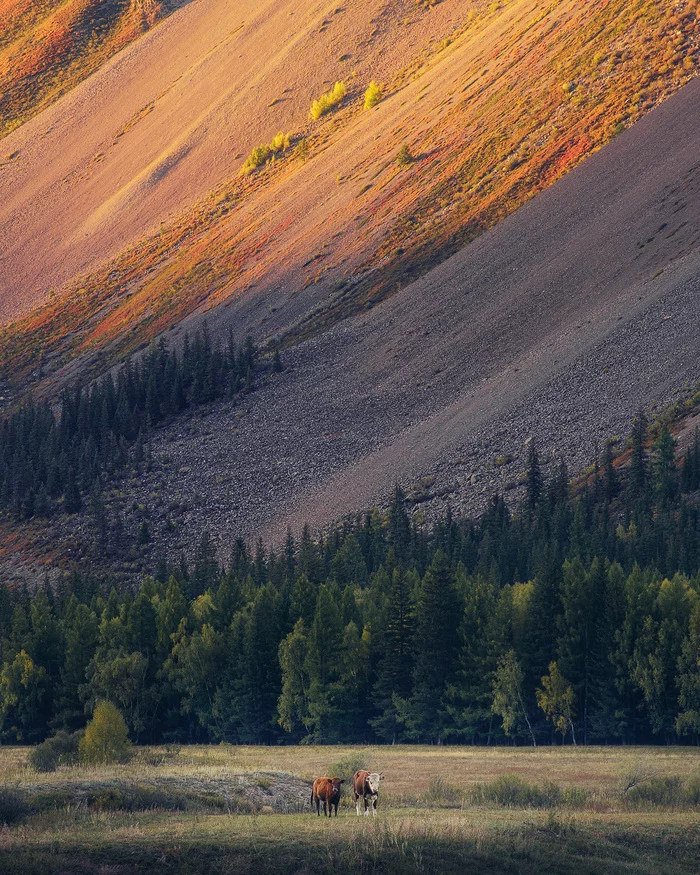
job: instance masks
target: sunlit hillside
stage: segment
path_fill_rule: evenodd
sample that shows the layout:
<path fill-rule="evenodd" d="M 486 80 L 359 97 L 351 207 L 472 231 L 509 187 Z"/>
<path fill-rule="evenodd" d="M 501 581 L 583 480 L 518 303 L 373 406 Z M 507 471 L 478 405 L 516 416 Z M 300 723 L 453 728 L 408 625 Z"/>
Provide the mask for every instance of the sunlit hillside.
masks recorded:
<path fill-rule="evenodd" d="M 134 349 L 197 309 L 220 306 L 223 320 L 265 335 L 305 336 L 396 291 L 497 222 L 633 123 L 694 75 L 698 64 L 698 5 L 599 0 L 588 3 L 521 0 L 505 3 L 445 2 L 433 7 L 404 2 L 382 6 L 358 2 L 336 9 L 278 3 L 253 16 L 238 3 L 224 9 L 211 0 L 186 6 L 128 51 L 116 69 L 103 70 L 46 114 L 46 131 L 22 129 L 5 142 L 8 153 L 0 183 L 6 194 L 0 225 L 13 234 L 0 301 L 6 319 L 37 301 L 45 304 L 2 332 L 2 367 L 10 379 L 41 362 L 44 376 L 71 359 L 107 345 L 113 355 Z M 238 175 L 248 153 L 283 132 L 290 144 L 250 174 Z M 346 83 L 345 99 L 315 122 L 309 118 L 310 103 L 337 80 Z M 185 71 L 173 50 L 180 15 L 194 29 Z M 195 27 L 215 19 L 227 29 L 240 17 L 240 24 L 217 41 Z M 379 82 L 383 97 L 373 109 L 363 109 L 363 95 L 371 80 Z M 104 102 L 86 107 L 82 88 L 98 90 Z M 60 116 L 63 107 L 76 113 L 81 135 Z M 140 91 L 134 101 L 123 97 L 123 85 L 134 81 Z M 154 74 L 153 96 L 143 80 Z M 404 145 L 406 162 L 396 161 Z"/>

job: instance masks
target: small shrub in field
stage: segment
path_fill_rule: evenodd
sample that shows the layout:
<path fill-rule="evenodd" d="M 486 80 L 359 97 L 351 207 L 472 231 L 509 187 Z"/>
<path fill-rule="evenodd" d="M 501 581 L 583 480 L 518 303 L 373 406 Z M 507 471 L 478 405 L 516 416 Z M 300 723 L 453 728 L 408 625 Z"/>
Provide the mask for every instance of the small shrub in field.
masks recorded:
<path fill-rule="evenodd" d="M 432 805 L 441 806 L 452 806 L 459 805 L 463 799 L 463 792 L 458 788 L 446 781 L 443 777 L 438 776 L 431 779 L 429 788 L 424 797 L 426 802 Z"/>
<path fill-rule="evenodd" d="M 303 162 L 308 158 L 309 154 L 309 145 L 307 140 L 308 139 L 304 138 L 299 141 L 295 150 L 295 156 Z"/>
<path fill-rule="evenodd" d="M 685 793 L 680 778 L 676 776 L 666 776 L 664 777 L 654 777 L 647 781 L 633 786 L 626 795 L 626 801 L 632 807 L 659 806 L 677 806 L 683 804 Z"/>
<path fill-rule="evenodd" d="M 694 806 L 700 806 L 700 776 L 691 777 L 684 788 L 684 800 L 687 805 Z"/>
<path fill-rule="evenodd" d="M 122 714 L 111 702 L 101 701 L 96 705 L 93 717 L 85 730 L 85 734 L 79 743 L 80 761 L 86 763 L 104 763 L 125 762 L 131 757 L 131 744 L 129 740 L 127 728 Z"/>
<path fill-rule="evenodd" d="M 344 758 L 329 766 L 328 776 L 341 778 L 349 782 L 358 770 L 370 768 L 362 754 L 358 753 L 352 754 Z"/>
<path fill-rule="evenodd" d="M 371 109 L 379 103 L 382 97 L 382 92 L 377 82 L 371 81 L 364 95 L 364 109 Z"/>
<path fill-rule="evenodd" d="M 275 154 L 286 150 L 290 145 L 290 135 L 279 132 L 273 139 L 270 145 L 270 148 Z"/>
<path fill-rule="evenodd" d="M 574 808 L 583 808 L 589 800 L 589 795 L 587 791 L 582 788 L 573 787 L 563 788 L 561 801 L 563 805 Z"/>
<path fill-rule="evenodd" d="M 273 154 L 269 145 L 261 145 L 253 148 L 253 149 L 244 163 L 240 174 L 247 175 L 260 166 L 268 161 Z"/>
<path fill-rule="evenodd" d="M 396 160 L 399 167 L 403 168 L 409 166 L 413 162 L 414 158 L 407 144 L 403 144 L 397 155 Z"/>
<path fill-rule="evenodd" d="M 531 804 L 533 795 L 531 786 L 524 779 L 512 774 L 499 776 L 492 784 L 485 787 L 485 795 L 487 799 L 505 807 L 526 807 Z"/>
<path fill-rule="evenodd" d="M 566 797 L 566 791 L 562 791 L 562 788 L 550 781 L 546 781 L 540 786 L 534 784 L 533 791 L 533 804 L 538 807 L 549 808 L 558 806 L 562 804 Z M 573 794 L 570 797 L 572 801 L 576 798 Z"/>
<path fill-rule="evenodd" d="M 310 111 L 310 115 L 312 119 L 316 120 L 328 112 L 341 102 L 346 93 L 346 88 L 343 82 L 336 82 L 333 88 L 321 95 L 321 97 L 313 102 Z"/>
<path fill-rule="evenodd" d="M 63 731 L 59 731 L 53 736 L 32 749 L 28 757 L 29 763 L 36 771 L 45 772 L 53 772 L 60 765 L 71 765 L 77 763 L 79 758 L 79 744 L 83 732 L 70 733 Z"/>

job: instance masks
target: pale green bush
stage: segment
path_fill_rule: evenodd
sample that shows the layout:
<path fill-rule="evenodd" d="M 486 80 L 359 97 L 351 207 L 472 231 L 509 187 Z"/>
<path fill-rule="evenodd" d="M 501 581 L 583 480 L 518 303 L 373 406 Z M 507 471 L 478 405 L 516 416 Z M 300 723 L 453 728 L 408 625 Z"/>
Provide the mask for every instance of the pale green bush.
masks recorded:
<path fill-rule="evenodd" d="M 283 153 L 290 146 L 291 140 L 291 134 L 279 132 L 273 139 L 271 143 L 257 146 L 252 150 L 241 168 L 240 175 L 248 175 L 258 168 L 274 158 L 275 155 Z"/>
<path fill-rule="evenodd" d="M 371 81 L 364 95 L 364 109 L 370 109 L 377 105 L 382 98 L 382 94 L 380 86 L 376 82 Z"/>
<path fill-rule="evenodd" d="M 317 100 L 313 101 L 310 111 L 310 115 L 312 119 L 316 120 L 328 112 L 341 102 L 346 93 L 346 88 L 343 82 L 336 82 L 332 89 L 325 93 Z"/>

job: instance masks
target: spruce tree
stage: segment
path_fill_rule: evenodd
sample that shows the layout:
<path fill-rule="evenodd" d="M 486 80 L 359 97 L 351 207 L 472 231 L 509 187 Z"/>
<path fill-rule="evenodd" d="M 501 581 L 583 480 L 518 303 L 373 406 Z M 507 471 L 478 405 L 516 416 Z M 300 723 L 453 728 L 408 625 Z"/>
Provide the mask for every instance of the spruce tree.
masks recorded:
<path fill-rule="evenodd" d="M 82 506 L 82 500 L 73 469 L 69 468 L 66 480 L 66 486 L 64 496 L 64 501 L 63 506 L 66 513 L 73 514 L 79 512 Z"/>
<path fill-rule="evenodd" d="M 496 655 L 491 633 L 492 619 L 496 610 L 495 588 L 481 576 L 470 578 L 462 577 L 460 590 L 464 593 L 465 609 L 459 629 L 459 666 L 455 681 L 450 687 L 448 692 L 453 728 L 451 734 L 458 738 L 475 743 L 488 742 L 492 720 L 492 695 L 493 681 L 496 668 Z"/>
<path fill-rule="evenodd" d="M 677 474 L 675 464 L 675 452 L 676 442 L 673 438 L 666 423 L 663 423 L 654 444 L 653 468 L 654 474 L 654 488 L 658 505 L 661 510 L 666 510 L 675 494 L 677 483 Z"/>
<path fill-rule="evenodd" d="M 608 440 L 605 443 L 603 459 L 604 495 L 606 500 L 610 501 L 617 495 L 619 488 L 618 478 L 613 465 L 613 448 L 612 441 Z"/>
<path fill-rule="evenodd" d="M 455 676 L 459 643 L 457 630 L 461 617 L 460 605 L 448 559 L 443 552 L 438 550 L 423 579 L 416 613 L 415 636 L 416 661 L 413 674 L 413 692 L 409 707 L 409 726 L 415 738 L 441 743 L 448 723 L 446 693 Z"/>
<path fill-rule="evenodd" d="M 279 645 L 279 659 L 281 670 L 281 692 L 278 702 L 278 722 L 288 733 L 297 733 L 297 738 L 301 738 L 302 730 L 310 730 L 313 724 L 309 709 L 309 696 L 311 684 L 308 667 L 308 653 L 309 645 L 306 627 L 303 620 L 299 619 L 292 630 Z"/>
<path fill-rule="evenodd" d="M 539 503 L 542 493 L 543 479 L 540 467 L 539 455 L 534 441 L 531 441 L 528 448 L 527 461 L 527 505 L 530 509 L 534 509 Z"/>
<path fill-rule="evenodd" d="M 246 742 L 269 743 L 275 739 L 276 709 L 281 680 L 278 653 L 280 637 L 279 595 L 271 583 L 258 590 L 252 604 L 246 629 L 245 652 L 247 715 Z"/>
<path fill-rule="evenodd" d="M 310 681 L 308 697 L 308 709 L 315 739 L 321 741 L 330 739 L 331 729 L 335 722 L 335 705 L 332 694 L 332 685 L 338 679 L 339 659 L 342 642 L 342 623 L 340 611 L 327 585 L 322 585 L 319 590 L 313 622 L 310 632 L 306 668 Z"/>
<path fill-rule="evenodd" d="M 398 483 L 395 487 L 388 515 L 388 524 L 387 541 L 398 559 L 405 561 L 410 544 L 410 523 L 405 508 L 405 495 Z"/>
<path fill-rule="evenodd" d="M 633 421 L 631 436 L 631 449 L 629 486 L 632 497 L 638 500 L 642 498 L 646 490 L 648 477 L 644 446 L 648 424 L 645 414 L 641 409 Z"/>
<path fill-rule="evenodd" d="M 84 723 L 84 711 L 80 690 L 87 680 L 86 671 L 95 653 L 98 642 L 98 620 L 95 614 L 87 605 L 79 603 L 76 597 L 71 595 L 63 622 L 63 630 L 65 645 L 65 654 L 60 676 L 59 692 L 53 726 L 70 731 L 78 730 Z"/>
<path fill-rule="evenodd" d="M 414 627 L 414 607 L 411 596 L 412 577 L 399 568 L 394 568 L 385 631 L 383 636 L 380 661 L 377 671 L 377 677 L 373 690 L 373 703 L 379 715 L 372 720 L 372 725 L 379 736 L 393 743 L 399 740 L 401 733 L 401 722 L 399 716 L 401 705 L 409 700 L 412 690 L 413 657 L 412 646 Z"/>

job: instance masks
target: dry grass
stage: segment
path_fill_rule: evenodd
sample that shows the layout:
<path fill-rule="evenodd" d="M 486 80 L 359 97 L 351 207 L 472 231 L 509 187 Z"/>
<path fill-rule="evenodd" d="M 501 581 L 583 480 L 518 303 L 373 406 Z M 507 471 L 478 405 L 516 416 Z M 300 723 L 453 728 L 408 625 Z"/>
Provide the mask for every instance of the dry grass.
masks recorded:
<path fill-rule="evenodd" d="M 639 774 L 662 776 L 700 774 L 700 747 L 603 747 L 491 748 L 460 746 L 437 747 L 408 745 L 355 747 L 318 745 L 269 747 L 220 745 L 184 746 L 176 750 L 163 747 L 140 748 L 130 764 L 119 766 L 61 768 L 61 779 L 66 781 L 105 780 L 118 774 L 122 778 L 132 780 L 154 779 L 165 774 L 178 777 L 193 775 L 216 778 L 229 774 L 254 773 L 262 771 L 287 772 L 308 780 L 328 772 L 342 760 L 362 760 L 365 767 L 382 771 L 386 777 L 382 790 L 397 798 L 425 795 L 436 776 L 463 790 L 505 774 L 515 774 L 533 783 L 551 781 L 562 786 L 602 792 L 617 790 L 628 775 Z M 0 771 L 8 782 L 26 782 L 30 774 L 32 784 L 51 783 L 56 779 L 50 774 L 35 773 L 27 764 L 28 747 L 1 747 L 0 752 Z"/>
<path fill-rule="evenodd" d="M 59 772 L 61 783 L 131 779 L 155 783 L 180 777 L 192 788 L 205 776 L 222 781 L 247 773 L 260 788 L 269 785 L 253 774 L 261 769 L 292 771 L 306 778 L 327 770 L 336 761 L 360 756 L 367 764 L 381 767 L 386 775 L 377 819 L 357 818 L 346 793 L 338 818 L 332 822 L 308 813 L 280 815 L 263 806 L 256 814 L 225 814 L 196 811 L 121 811 L 76 807 L 48 809 L 0 832 L 0 871 L 27 872 L 91 871 L 148 872 L 167 868 L 192 872 L 374 872 L 491 872 L 682 873 L 694 873 L 700 864 L 700 834 L 696 811 L 554 810 L 520 810 L 466 805 L 450 811 L 427 807 L 419 798 L 438 774 L 464 787 L 510 770 L 532 779 L 547 778 L 600 788 L 616 785 L 621 773 L 643 766 L 665 774 L 696 768 L 700 755 L 696 749 L 501 749 L 392 747 L 372 748 L 339 747 L 237 748 L 222 746 L 140 750 L 139 760 L 127 766 L 85 770 L 66 769 Z M 0 749 L 0 767 L 9 782 L 49 787 L 51 778 L 26 770 L 26 748 Z"/>

